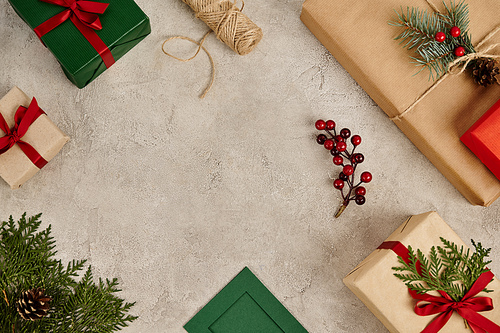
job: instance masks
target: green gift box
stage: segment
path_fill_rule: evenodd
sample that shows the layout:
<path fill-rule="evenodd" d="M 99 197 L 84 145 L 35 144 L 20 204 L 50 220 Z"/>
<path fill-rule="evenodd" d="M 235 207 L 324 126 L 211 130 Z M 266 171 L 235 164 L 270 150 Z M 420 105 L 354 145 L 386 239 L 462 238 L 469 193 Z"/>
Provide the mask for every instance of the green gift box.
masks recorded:
<path fill-rule="evenodd" d="M 72 17 L 67 19 L 59 25 L 43 35 L 41 39 L 47 48 L 52 52 L 59 62 L 66 76 L 79 88 L 83 88 L 107 69 L 102 57 L 77 27 L 73 20 L 80 16 L 91 16 L 98 17 L 103 29 L 97 30 L 85 27 L 97 35 L 97 39 L 101 40 L 109 50 L 115 62 L 148 35 L 151 31 L 150 23 L 148 17 L 133 0 L 107 0 L 108 6 L 102 14 L 90 14 L 84 10 L 93 5 L 90 1 L 76 0 L 60 0 L 52 1 L 60 4 L 48 3 L 41 0 L 9 0 L 13 8 L 24 21 L 33 29 L 65 11 Z M 75 10 L 80 12 L 75 14 Z"/>

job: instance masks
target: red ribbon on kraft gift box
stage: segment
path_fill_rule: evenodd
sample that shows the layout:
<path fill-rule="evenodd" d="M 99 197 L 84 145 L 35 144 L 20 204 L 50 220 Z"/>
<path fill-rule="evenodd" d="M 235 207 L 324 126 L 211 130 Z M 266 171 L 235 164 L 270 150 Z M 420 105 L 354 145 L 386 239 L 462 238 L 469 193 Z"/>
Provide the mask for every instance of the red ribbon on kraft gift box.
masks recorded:
<path fill-rule="evenodd" d="M 491 297 L 474 297 L 480 292 L 490 283 L 494 276 L 490 270 L 480 275 L 471 288 L 459 302 L 454 301 L 448 294 L 443 291 L 439 291 L 441 297 L 427 294 L 420 294 L 413 290 L 408 289 L 411 297 L 417 300 L 414 310 L 417 315 L 424 316 L 439 314 L 420 333 L 437 333 L 445 326 L 454 311 L 467 321 L 471 329 L 475 333 L 500 333 L 500 326 L 488 319 L 478 313 L 482 311 L 489 311 L 493 309 L 493 303 Z M 409 263 L 409 253 L 407 248 L 401 243 L 397 241 L 386 241 L 379 246 L 378 249 L 388 249 L 393 250 L 396 254 L 402 258 L 404 262 Z M 417 261 L 417 270 L 420 274 L 420 265 Z"/>
<path fill-rule="evenodd" d="M 21 140 L 28 130 L 31 124 L 41 115 L 46 113 L 39 107 L 35 98 L 33 98 L 28 108 L 21 106 L 17 109 L 14 119 L 15 123 L 14 127 L 11 129 L 0 112 L 0 129 L 7 134 L 0 138 L 0 155 L 6 152 L 16 144 L 17 144 L 30 160 L 36 166 L 40 169 L 48 163 L 30 144 L 22 140 Z"/>

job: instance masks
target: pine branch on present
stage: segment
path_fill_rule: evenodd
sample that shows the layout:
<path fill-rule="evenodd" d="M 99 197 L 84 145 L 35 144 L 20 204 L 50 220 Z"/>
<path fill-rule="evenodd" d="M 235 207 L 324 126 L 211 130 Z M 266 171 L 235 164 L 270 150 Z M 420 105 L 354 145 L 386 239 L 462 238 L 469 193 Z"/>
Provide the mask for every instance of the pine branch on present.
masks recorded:
<path fill-rule="evenodd" d="M 415 75 L 421 72 L 422 70 L 427 69 L 429 70 L 429 79 L 435 80 L 447 72 L 448 68 L 448 64 L 455 59 L 454 50 L 455 46 L 448 43 L 438 43 L 433 41 L 429 47 L 423 48 L 418 48 L 416 52 L 418 53 L 420 57 L 410 57 L 417 66 L 421 66 L 421 68 Z"/>
<path fill-rule="evenodd" d="M 404 31 L 397 36 L 394 40 L 400 40 L 400 44 L 406 42 L 402 47 L 409 49 L 425 45 L 434 40 L 435 34 L 443 29 L 443 22 L 440 20 L 438 15 L 434 13 L 430 14 L 426 11 L 408 7 L 405 13 L 401 7 L 401 13 L 396 12 L 398 19 L 394 21 L 389 21 L 388 23 L 393 26 L 399 27 L 403 27 Z"/>
<path fill-rule="evenodd" d="M 394 275 L 405 283 L 408 288 L 422 294 L 434 291 L 443 291 L 449 295 L 454 301 L 460 301 L 480 276 L 489 270 L 486 266 L 491 263 L 491 260 L 486 260 L 490 253 L 491 249 L 484 249 L 480 243 L 471 242 L 476 250 L 472 253 L 469 249 L 465 250 L 463 246 L 459 247 L 454 243 L 441 238 L 444 247 L 432 247 L 428 259 L 421 250 L 414 251 L 412 247 L 408 245 L 409 262 L 407 263 L 398 255 L 398 260 L 401 266 L 393 267 Z M 493 292 L 486 288 L 482 292 Z"/>
<path fill-rule="evenodd" d="M 448 5 L 443 1 L 445 9 L 445 13 L 428 13 L 427 11 L 408 7 L 405 12 L 402 8 L 400 13 L 396 12 L 398 19 L 388 22 L 390 25 L 403 28 L 403 31 L 394 39 L 400 41 L 403 47 L 409 49 L 413 49 L 417 56 L 411 56 L 414 64 L 421 67 L 417 74 L 425 69 L 429 70 L 429 80 L 433 80 L 437 79 L 446 73 L 449 69 L 449 64 L 466 54 L 476 53 L 472 44 L 469 29 L 468 5 L 464 1 L 460 1 L 457 5 L 453 0 Z"/>

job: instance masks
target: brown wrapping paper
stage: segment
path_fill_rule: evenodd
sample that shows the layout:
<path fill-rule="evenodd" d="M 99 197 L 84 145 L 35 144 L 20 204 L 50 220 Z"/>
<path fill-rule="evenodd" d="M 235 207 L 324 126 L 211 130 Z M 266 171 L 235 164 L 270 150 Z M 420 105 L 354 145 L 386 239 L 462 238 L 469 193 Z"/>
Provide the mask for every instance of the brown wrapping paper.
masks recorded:
<path fill-rule="evenodd" d="M 48 117 L 44 114 L 34 121 L 22 139 L 32 145 L 45 160 L 50 161 L 61 149 L 69 139 Z M 40 170 L 31 161 L 16 144 L 6 152 L 0 155 L 0 176 L 14 189 L 18 188 Z M 14 86 L 0 101 L 0 112 L 11 129 L 14 125 L 14 115 L 20 105 L 28 107 L 31 101 L 29 97 L 18 88 Z"/>
<path fill-rule="evenodd" d="M 387 328 L 390 332 L 407 333 L 420 332 L 438 315 L 428 316 L 419 316 L 414 313 L 414 308 L 416 301 L 412 299 L 405 284 L 393 275 L 392 267 L 400 266 L 395 253 L 391 250 L 377 249 L 365 259 L 350 273 L 343 280 L 346 286 L 354 293 Z M 398 241 L 407 247 L 411 245 L 414 249 L 421 249 L 425 255 L 429 254 L 432 246 L 443 246 L 439 236 L 460 245 L 467 247 L 454 231 L 446 224 L 436 212 L 430 212 L 411 217 L 386 239 L 386 241 Z M 498 324 L 500 324 L 500 287 L 500 282 L 495 278 L 487 287 L 493 289 L 493 293 L 479 293 L 478 296 L 492 297 L 494 310 L 480 312 L 480 314 Z M 450 333 L 471 332 L 465 325 L 463 320 L 455 311 L 450 320 L 439 333 Z"/>
<path fill-rule="evenodd" d="M 312 32 L 353 77 L 390 118 L 394 118 L 403 113 L 434 84 L 433 80 L 429 82 L 426 70 L 415 76 L 419 68 L 410 63 L 413 50 L 405 50 L 394 39 L 402 30 L 386 24 L 396 16 L 395 10 L 409 6 L 432 10 L 426 0 L 362 0 L 358 1 L 338 0 L 306 0 L 304 4 L 301 19 Z M 486 167 L 460 141 L 460 136 L 493 105 L 500 95 L 500 86 L 496 85 L 486 88 L 476 85 L 467 73 L 459 75 L 449 75 L 433 90 L 400 118 L 393 119 L 396 124 L 417 147 L 472 204 L 488 206 L 500 195 L 500 183 Z M 469 0 L 472 42 L 475 46 L 500 23 L 500 0 Z M 500 31 L 487 44 L 500 43 Z M 445 7 L 437 0 L 428 0 L 441 10 Z"/>

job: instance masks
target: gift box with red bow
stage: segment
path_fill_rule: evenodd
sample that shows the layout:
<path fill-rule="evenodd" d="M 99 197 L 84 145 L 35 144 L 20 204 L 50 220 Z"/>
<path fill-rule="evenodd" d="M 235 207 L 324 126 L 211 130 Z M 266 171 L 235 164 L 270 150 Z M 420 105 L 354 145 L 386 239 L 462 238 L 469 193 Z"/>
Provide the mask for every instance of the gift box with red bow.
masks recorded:
<path fill-rule="evenodd" d="M 460 302 L 454 302 L 445 294 L 436 293 L 420 294 L 409 290 L 405 284 L 395 276 L 392 267 L 399 267 L 398 255 L 406 261 L 408 257 L 408 246 L 429 253 L 432 246 L 442 246 L 440 236 L 457 245 L 467 247 L 459 237 L 444 221 L 435 211 L 410 217 L 375 250 L 344 278 L 344 283 L 368 308 L 386 327 L 391 332 L 405 333 L 422 332 L 430 333 L 437 332 L 443 333 L 478 332 L 500 332 L 500 283 L 490 271 L 481 275 L 469 291 Z M 481 292 L 486 287 L 494 292 L 490 293 Z"/>
<path fill-rule="evenodd" d="M 462 135 L 460 139 L 488 168 L 500 181 L 500 109 L 500 100 L 498 100 L 477 122 Z"/>
<path fill-rule="evenodd" d="M 34 31 L 44 44 L 56 57 L 67 77 L 81 89 L 92 81 L 143 39 L 151 32 L 149 19 L 133 0 L 110 0 L 106 3 L 82 0 L 8 0 L 19 15 Z"/>
<path fill-rule="evenodd" d="M 69 139 L 48 117 L 38 104 L 35 98 L 31 99 L 18 88 L 14 86 L 0 101 L 0 133 L 4 134 L 0 139 L 0 176 L 15 190 L 34 175 L 55 156 Z"/>

